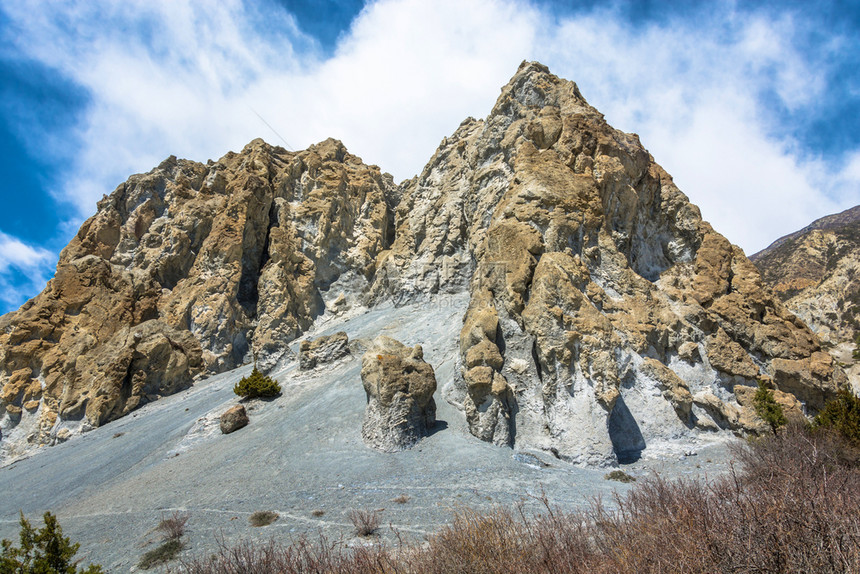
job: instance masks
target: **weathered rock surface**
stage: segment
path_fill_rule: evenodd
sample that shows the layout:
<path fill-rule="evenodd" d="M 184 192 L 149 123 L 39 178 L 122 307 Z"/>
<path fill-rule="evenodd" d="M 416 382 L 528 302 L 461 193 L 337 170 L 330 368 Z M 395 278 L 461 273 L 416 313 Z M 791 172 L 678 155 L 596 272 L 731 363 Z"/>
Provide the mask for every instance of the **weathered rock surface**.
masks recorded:
<path fill-rule="evenodd" d="M 832 353 L 845 361 L 852 362 L 851 351 L 856 348 L 855 338 L 859 327 L 858 316 L 860 312 L 860 205 L 840 213 L 822 218 L 799 231 L 781 238 L 762 251 L 749 257 L 761 271 L 764 281 L 792 312 L 802 319 L 822 341 L 826 342 Z M 860 373 L 856 367 L 852 370 L 855 379 L 860 383 Z"/>
<path fill-rule="evenodd" d="M 570 461 L 597 463 L 636 457 L 651 439 L 685 435 L 697 428 L 756 432 L 759 422 L 747 401 L 738 401 L 762 377 L 772 377 L 778 390 L 795 395 L 811 413 L 846 380 L 842 371 L 821 353 L 817 337 L 762 286 L 761 275 L 739 249 L 715 232 L 634 136 L 614 129 L 587 103 L 573 83 L 559 79 L 537 63 L 525 63 L 503 91 L 490 115 L 483 121 L 469 119 L 444 141 L 421 175 L 403 185 L 392 248 L 380 254 L 374 290 L 412 297 L 468 287 L 473 297 L 460 334 L 462 378 L 446 396 L 462 407 L 474 436 L 497 443 L 544 449 Z"/>
<path fill-rule="evenodd" d="M 367 402 L 362 429 L 362 438 L 368 446 L 386 452 L 392 452 L 410 448 L 435 425 L 436 406 L 433 396 L 437 386 L 433 368 L 423 360 L 423 351 L 420 345 L 410 348 L 395 340 L 385 336 L 377 336 L 362 358 L 361 378 L 367 397 Z"/>
<path fill-rule="evenodd" d="M 466 119 L 440 146 L 421 174 L 397 186 L 375 166 L 368 166 L 333 139 L 295 153 L 254 140 L 243 150 L 206 164 L 170 158 L 150 173 L 133 176 L 106 198 L 61 255 L 56 274 L 43 293 L 0 321 L 0 448 L 30 448 L 117 418 L 145 402 L 189 384 L 199 373 L 224 371 L 256 357 L 263 372 L 295 359 L 286 344 L 310 328 L 319 317 L 360 313 L 363 306 L 431 300 L 436 294 L 468 292 L 472 298 L 459 332 L 460 370 L 455 381 L 443 381 L 446 398 L 462 409 L 472 435 L 497 444 L 545 450 L 569 461 L 603 464 L 636 457 L 653 440 L 695 436 L 700 431 L 756 432 L 762 428 L 747 398 L 759 379 L 771 380 L 779 400 L 807 415 L 819 408 L 847 379 L 810 329 L 763 285 L 760 273 L 741 250 L 713 230 L 634 135 L 612 129 L 573 84 L 555 76 L 538 63 L 523 63 L 485 120 Z M 398 427 L 388 397 L 416 395 L 419 407 L 398 403 L 392 406 L 418 428 L 427 425 L 432 396 L 407 390 L 374 395 L 377 424 L 370 427 L 371 443 L 387 448 L 413 441 L 416 435 L 378 430 Z M 337 353 L 330 341 L 306 352 L 305 365 Z M 390 359 L 424 373 L 419 360 Z M 847 265 L 842 282 L 853 285 Z M 854 309 L 847 294 L 842 312 Z M 410 381 L 414 372 L 392 380 Z"/>
<path fill-rule="evenodd" d="M 390 177 L 348 153 L 340 141 L 328 140 L 296 154 L 255 139 L 240 153 L 229 153 L 218 161 L 205 164 L 170 157 L 148 174 L 135 175 L 100 202 L 96 213 L 62 252 L 56 274 L 44 291 L 17 311 L 0 318 L 0 423 L 12 436 L 23 404 L 35 409 L 39 424 L 19 427 L 16 442 L 32 446 L 48 443 L 61 427 L 78 431 L 115 419 L 148 400 L 190 384 L 195 374 L 232 369 L 256 354 L 261 369 L 268 370 L 291 358 L 285 344 L 299 335 L 340 295 L 339 308 L 347 305 L 373 275 L 376 256 L 389 242 L 392 197 L 397 195 Z M 331 290 L 342 277 L 351 288 Z"/>
<path fill-rule="evenodd" d="M 301 370 L 310 370 L 321 364 L 329 363 L 350 353 L 348 335 L 344 332 L 339 332 L 328 336 L 322 336 L 315 339 L 302 341 L 300 348 L 299 364 Z"/>
<path fill-rule="evenodd" d="M 228 434 L 240 429 L 248 425 L 249 421 L 245 407 L 242 405 L 235 405 L 226 411 L 220 416 L 219 423 L 220 429 L 223 434 Z"/>

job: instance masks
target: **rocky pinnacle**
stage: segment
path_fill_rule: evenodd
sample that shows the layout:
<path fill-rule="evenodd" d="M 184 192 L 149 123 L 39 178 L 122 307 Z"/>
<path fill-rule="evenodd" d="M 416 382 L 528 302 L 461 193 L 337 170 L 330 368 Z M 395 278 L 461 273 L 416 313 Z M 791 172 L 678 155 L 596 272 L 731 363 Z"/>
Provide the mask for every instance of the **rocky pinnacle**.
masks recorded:
<path fill-rule="evenodd" d="M 637 457 L 651 438 L 713 432 L 757 432 L 766 428 L 752 408 L 750 391 L 763 379 L 792 412 L 812 414 L 847 381 L 843 372 L 820 346 L 817 336 L 762 285 L 761 274 L 740 249 L 712 229 L 635 136 L 613 129 L 572 83 L 555 76 L 540 64 L 523 62 L 484 120 L 467 119 L 441 144 L 420 175 L 399 184 L 331 139 L 294 153 L 256 139 L 239 152 L 205 164 L 170 157 L 148 174 L 134 175 L 104 199 L 61 254 L 56 274 L 42 293 L 0 321 L 0 421 L 7 455 L 46 444 L 120 417 L 143 404 L 191 384 L 196 376 L 231 369 L 256 357 L 261 369 L 270 370 L 296 360 L 287 347 L 320 317 L 384 304 L 433 300 L 438 294 L 469 292 L 470 303 L 462 324 L 451 327 L 451 338 L 459 337 L 460 367 L 452 381 L 439 381 L 447 400 L 461 407 L 472 435 L 497 444 L 545 450 L 571 462 L 604 463 Z"/>

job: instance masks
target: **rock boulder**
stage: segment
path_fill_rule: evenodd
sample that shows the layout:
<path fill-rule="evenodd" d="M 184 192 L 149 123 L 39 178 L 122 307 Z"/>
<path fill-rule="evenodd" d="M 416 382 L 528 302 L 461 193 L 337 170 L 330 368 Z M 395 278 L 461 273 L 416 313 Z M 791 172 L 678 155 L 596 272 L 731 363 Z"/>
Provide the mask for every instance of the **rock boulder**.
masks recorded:
<path fill-rule="evenodd" d="M 362 429 L 363 441 L 370 447 L 387 452 L 403 450 L 411 447 L 435 425 L 436 406 L 433 396 L 437 386 L 433 368 L 423 360 L 423 351 L 420 345 L 410 348 L 395 340 L 385 336 L 378 336 L 362 358 L 361 378 L 367 397 L 367 402 Z"/>
<path fill-rule="evenodd" d="M 220 429 L 223 434 L 228 434 L 240 429 L 248 425 L 249 421 L 245 407 L 242 405 L 235 405 L 223 413 L 220 417 Z"/>
<path fill-rule="evenodd" d="M 309 370 L 314 368 L 318 365 L 328 363 L 349 354 L 348 337 L 345 332 L 340 332 L 326 336 L 322 336 L 315 339 L 302 341 L 300 348 L 300 356 L 299 358 L 301 370 Z"/>

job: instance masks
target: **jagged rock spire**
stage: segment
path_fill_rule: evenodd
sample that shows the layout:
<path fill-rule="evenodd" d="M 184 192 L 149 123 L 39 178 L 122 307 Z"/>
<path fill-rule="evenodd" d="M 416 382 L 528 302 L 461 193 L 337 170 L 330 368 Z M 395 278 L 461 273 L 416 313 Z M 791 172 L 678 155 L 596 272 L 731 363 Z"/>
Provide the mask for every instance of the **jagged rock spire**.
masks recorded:
<path fill-rule="evenodd" d="M 540 64 L 524 61 L 485 120 L 467 119 L 442 143 L 420 175 L 397 186 L 378 167 L 366 165 L 334 139 L 297 153 L 257 141 L 208 165 L 170 157 L 151 173 L 133 176 L 104 200 L 62 253 L 55 277 L 40 295 L 0 321 L 0 421 L 6 446 L 47 443 L 121 416 L 144 403 L 189 384 L 197 373 L 230 370 L 255 353 L 263 370 L 290 359 L 287 343 L 309 328 L 319 315 L 339 308 L 428 299 L 439 293 L 468 291 L 472 298 L 459 335 L 461 371 L 445 398 L 463 408 L 471 433 L 484 440 L 546 450 L 571 461 L 602 463 L 636 456 L 652 439 L 723 429 L 739 432 L 763 428 L 751 405 L 751 391 L 762 378 L 774 386 L 777 399 L 796 414 L 817 410 L 846 378 L 809 329 L 763 288 L 760 275 L 740 249 L 714 231 L 634 135 L 617 131 L 585 100 L 574 83 L 556 77 Z"/>

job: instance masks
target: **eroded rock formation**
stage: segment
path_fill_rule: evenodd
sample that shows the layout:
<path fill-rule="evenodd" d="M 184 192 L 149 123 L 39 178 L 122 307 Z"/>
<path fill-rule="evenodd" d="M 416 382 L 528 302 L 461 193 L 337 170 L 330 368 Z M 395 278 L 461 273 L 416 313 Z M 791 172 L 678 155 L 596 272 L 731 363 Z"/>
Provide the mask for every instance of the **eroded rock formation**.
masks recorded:
<path fill-rule="evenodd" d="M 349 354 L 349 342 L 347 334 L 342 331 L 331 335 L 319 337 L 315 339 L 302 341 L 300 348 L 299 364 L 301 370 L 309 370 L 314 368 L 318 365 L 328 363 Z"/>
<path fill-rule="evenodd" d="M 433 368 L 423 360 L 423 351 L 420 344 L 410 348 L 395 340 L 381 335 L 375 339 L 362 358 L 361 379 L 368 399 L 362 429 L 362 438 L 367 446 L 387 452 L 392 452 L 410 448 L 435 425 L 436 406 L 433 396 L 437 386 Z"/>
<path fill-rule="evenodd" d="M 471 433 L 495 444 L 543 449 L 575 462 L 604 463 L 635 457 L 654 439 L 684 437 L 700 431 L 756 431 L 763 428 L 751 405 L 750 392 L 761 378 L 771 380 L 777 399 L 793 412 L 812 414 L 846 379 L 809 328 L 763 286 L 760 273 L 739 249 L 713 230 L 634 135 L 615 130 L 585 100 L 574 83 L 556 77 L 538 63 L 523 63 L 485 120 L 467 119 L 442 143 L 421 174 L 397 186 L 375 166 L 367 166 L 332 139 L 295 153 L 254 140 L 243 151 L 206 164 L 170 158 L 150 173 L 132 177 L 106 198 L 62 253 L 56 274 L 43 293 L 0 322 L 0 421 L 9 444 L 37 445 L 113 419 L 148 401 L 189 384 L 198 373 L 228 370 L 256 356 L 263 371 L 295 359 L 286 344 L 308 329 L 320 314 L 355 313 L 381 302 L 422 301 L 440 293 L 469 292 L 471 300 L 459 333 L 459 373 L 445 397 L 463 409 Z M 411 440 L 380 435 L 371 442 L 390 446 Z M 392 363 L 424 364 L 391 351 Z M 380 369 L 386 362 L 371 354 L 364 358 Z"/>
<path fill-rule="evenodd" d="M 5 430 L 5 446 L 46 444 L 63 428 L 77 431 L 105 423 L 158 396 L 189 385 L 197 373 L 223 371 L 242 364 L 255 352 L 261 369 L 270 369 L 291 357 L 286 344 L 305 330 L 326 308 L 328 300 L 347 304 L 374 275 L 376 257 L 387 244 L 391 231 L 391 198 L 397 195 L 390 177 L 348 153 L 340 141 L 328 140 L 296 154 L 255 139 L 240 153 L 229 153 L 218 161 L 205 164 L 170 157 L 150 173 L 133 176 L 98 204 L 98 210 L 62 252 L 55 277 L 41 294 L 0 321 L 0 411 Z M 348 286 L 343 290 L 331 287 L 339 279 Z"/>
<path fill-rule="evenodd" d="M 460 335 L 462 379 L 449 398 L 464 409 L 472 434 L 485 440 L 547 450 L 570 461 L 598 463 L 637 456 L 650 440 L 682 435 L 692 429 L 757 430 L 760 424 L 746 397 L 760 378 L 770 377 L 778 391 L 794 395 L 811 413 L 846 380 L 843 373 L 821 349 L 816 336 L 763 287 L 758 271 L 737 247 L 715 232 L 634 136 L 614 129 L 587 103 L 573 83 L 558 78 L 538 64 L 525 63 L 504 90 L 486 121 L 467 120 L 442 145 L 420 176 L 404 184 L 392 250 L 381 254 L 374 288 L 405 294 L 456 290 L 468 283 L 472 299 Z"/>
<path fill-rule="evenodd" d="M 805 321 L 819 338 L 832 344 L 853 341 L 859 325 L 857 316 L 860 311 L 860 205 L 840 213 L 822 218 L 797 232 L 781 238 L 762 251 L 750 257 L 760 270 L 764 280 L 792 311 Z"/>

